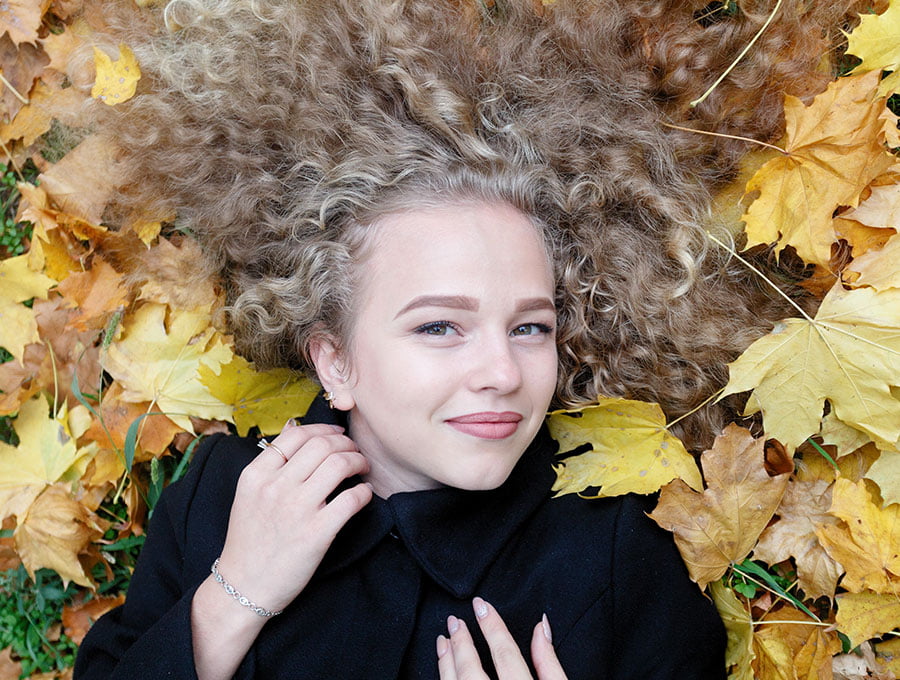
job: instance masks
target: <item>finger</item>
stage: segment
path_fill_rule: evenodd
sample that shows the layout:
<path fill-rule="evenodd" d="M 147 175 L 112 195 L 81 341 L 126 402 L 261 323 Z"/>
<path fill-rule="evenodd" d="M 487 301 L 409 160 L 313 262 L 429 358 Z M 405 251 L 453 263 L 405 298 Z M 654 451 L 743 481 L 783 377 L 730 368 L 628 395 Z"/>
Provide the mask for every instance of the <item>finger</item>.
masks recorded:
<path fill-rule="evenodd" d="M 299 448 L 314 437 L 339 434 L 344 430 L 338 426 L 325 424 L 316 424 L 300 426 L 294 425 L 289 421 L 284 427 L 279 435 L 269 440 L 269 444 L 277 447 L 283 454 L 289 460 Z M 262 468 L 275 469 L 285 464 L 284 458 L 275 449 L 267 450 L 265 455 L 259 455 L 252 464 Z"/>
<path fill-rule="evenodd" d="M 544 614 L 542 621 L 538 623 L 533 632 L 531 648 L 532 661 L 535 667 L 538 680 L 566 680 L 566 676 L 559 662 L 552 643 L 552 634 L 546 614 Z"/>
<path fill-rule="evenodd" d="M 441 634 L 437 639 L 436 644 L 438 659 L 439 680 L 457 680 L 456 670 L 452 651 L 449 640 Z"/>
<path fill-rule="evenodd" d="M 304 494 L 321 506 L 325 504 L 326 498 L 332 494 L 344 480 L 367 473 L 369 469 L 369 462 L 361 453 L 354 451 L 342 451 L 329 454 L 306 480 L 302 482 Z"/>
<path fill-rule="evenodd" d="M 530 678 L 530 672 L 518 646 L 496 609 L 480 597 L 476 597 L 473 601 L 473 607 L 475 611 L 479 626 L 489 646 L 496 670 L 500 679 L 511 678 Z"/>
<path fill-rule="evenodd" d="M 292 455 L 288 463 L 286 463 L 278 473 L 292 484 L 301 484 L 312 478 L 313 476 L 331 456 L 338 454 L 350 454 L 361 455 L 355 442 L 342 434 L 332 433 L 314 437 L 305 442 L 303 446 Z M 335 462 L 328 465 L 340 465 Z"/>
<path fill-rule="evenodd" d="M 351 517 L 357 513 L 371 501 L 373 494 L 371 486 L 361 483 L 343 491 L 327 504 L 321 514 L 322 520 L 322 534 L 332 540 Z"/>
<path fill-rule="evenodd" d="M 448 619 L 448 629 L 450 633 L 450 644 L 456 675 L 460 680 L 480 680 L 489 678 L 483 671 L 482 665 L 470 633 L 464 621 L 450 615 Z"/>

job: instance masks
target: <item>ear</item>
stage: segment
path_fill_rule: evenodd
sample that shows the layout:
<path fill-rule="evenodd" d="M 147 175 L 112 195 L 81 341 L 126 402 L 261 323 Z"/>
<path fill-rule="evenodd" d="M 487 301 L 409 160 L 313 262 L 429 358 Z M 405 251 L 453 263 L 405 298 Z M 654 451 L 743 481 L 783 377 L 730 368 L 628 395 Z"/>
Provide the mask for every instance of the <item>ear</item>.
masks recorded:
<path fill-rule="evenodd" d="M 350 411 L 355 405 L 350 389 L 349 379 L 350 377 L 349 364 L 334 337 L 326 333 L 317 333 L 310 339 L 309 348 L 309 355 L 315 367 L 318 378 L 325 390 L 333 394 L 332 405 L 339 410 Z"/>

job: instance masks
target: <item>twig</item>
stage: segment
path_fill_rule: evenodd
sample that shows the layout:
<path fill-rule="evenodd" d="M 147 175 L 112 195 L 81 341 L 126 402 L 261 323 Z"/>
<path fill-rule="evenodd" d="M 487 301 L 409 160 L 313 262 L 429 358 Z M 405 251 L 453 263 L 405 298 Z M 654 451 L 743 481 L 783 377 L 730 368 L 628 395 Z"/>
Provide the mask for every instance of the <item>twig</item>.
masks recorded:
<path fill-rule="evenodd" d="M 724 387 L 723 387 L 711 395 L 697 406 L 677 418 L 666 424 L 665 429 L 668 430 L 674 425 L 683 419 L 697 412 L 707 404 L 716 398 L 724 391 Z"/>
<path fill-rule="evenodd" d="M 16 88 L 3 76 L 2 72 L 0 72 L 0 80 L 13 94 L 16 98 L 20 100 L 23 104 L 27 105 L 30 103 L 29 99 L 20 94 Z"/>
<path fill-rule="evenodd" d="M 740 62 L 762 34 L 767 28 L 780 8 L 783 0 L 778 0 L 775 6 L 766 21 L 757 33 L 744 49 L 732 63 L 703 95 L 689 104 L 692 108 L 702 103 L 735 67 Z"/>
<path fill-rule="evenodd" d="M 778 146 L 764 142 L 751 138 L 741 136 L 702 130 L 680 126 L 668 123 L 662 123 L 663 126 L 683 131 L 690 132 L 712 136 L 727 138 L 736 140 L 749 142 L 778 151 L 785 155 L 789 155 L 790 152 Z"/>

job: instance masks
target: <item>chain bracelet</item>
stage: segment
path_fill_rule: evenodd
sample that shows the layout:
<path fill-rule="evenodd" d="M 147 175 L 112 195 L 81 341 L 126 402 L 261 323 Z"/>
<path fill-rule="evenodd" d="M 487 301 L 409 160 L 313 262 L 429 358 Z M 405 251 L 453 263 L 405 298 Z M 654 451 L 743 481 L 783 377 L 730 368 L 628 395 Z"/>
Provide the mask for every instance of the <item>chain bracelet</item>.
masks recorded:
<path fill-rule="evenodd" d="M 254 613 L 262 617 L 267 618 L 279 615 L 284 610 L 271 611 L 259 606 L 244 596 L 222 576 L 218 569 L 220 559 L 216 558 L 210 569 L 217 583 L 221 584 L 228 595 L 230 596 L 241 605 L 248 608 Z"/>

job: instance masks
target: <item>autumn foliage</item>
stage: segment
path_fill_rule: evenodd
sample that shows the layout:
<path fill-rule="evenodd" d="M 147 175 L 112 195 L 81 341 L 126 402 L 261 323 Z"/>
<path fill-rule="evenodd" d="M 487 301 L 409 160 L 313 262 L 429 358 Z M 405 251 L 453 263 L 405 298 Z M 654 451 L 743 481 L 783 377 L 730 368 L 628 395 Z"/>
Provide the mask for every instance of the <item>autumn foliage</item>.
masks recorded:
<path fill-rule="evenodd" d="M 693 579 L 715 599 L 729 632 L 728 662 L 732 678 L 894 678 L 900 676 L 900 240 L 900 131 L 888 100 L 900 98 L 900 0 L 890 0 L 849 27 L 844 48 L 856 65 L 839 77 L 810 74 L 803 99 L 783 96 L 783 138 L 750 147 L 740 179 L 720 192 L 716 221 L 730 223 L 743 250 L 769 248 L 772 258 L 799 258 L 805 266 L 797 282 L 816 300 L 780 322 L 731 364 L 728 384 L 708 401 L 736 394 L 746 396 L 745 420 L 728 426 L 697 460 L 669 430 L 673 424 L 657 405 L 600 396 L 596 406 L 550 414 L 551 433 L 570 454 L 558 465 L 557 491 L 590 497 L 661 492 L 652 519 L 673 533 Z M 10 167 L 37 166 L 36 182 L 19 181 L 18 219 L 33 224 L 33 235 L 24 254 L 0 253 L 0 344 L 11 358 L 0 366 L 0 414 L 11 421 L 15 436 L 0 446 L 0 569 L 50 570 L 80 587 L 57 626 L 77 642 L 97 616 L 123 600 L 119 592 L 100 593 L 117 563 L 114 547 L 140 540 L 147 515 L 164 484 L 181 474 L 198 437 L 217 430 L 272 432 L 307 407 L 316 386 L 286 370 L 261 373 L 237 354 L 216 313 L 223 299 L 215 282 L 198 273 L 198 245 L 171 227 L 172 215 L 133 215 L 122 230 L 104 227 L 103 214 L 116 185 L 116 152 L 87 116 L 91 106 L 113 106 L 132 97 L 142 73 L 130 48 L 111 39 L 100 0 L 19 0 L 0 7 L 0 145 Z M 670 96 L 679 134 L 703 136 L 703 116 L 680 108 L 685 93 Z M 0 659 L 0 679 L 22 674 L 19 652 L 7 649 Z M 649 47 L 666 17 L 649 17 L 645 28 Z M 727 84 L 712 97 L 741 95 Z M 719 8 L 739 11 L 741 3 L 723 2 Z M 763 435 L 754 437 L 749 426 L 761 423 Z M 139 3 L 127 8 L 140 21 Z M 711 235 L 716 247 L 733 247 Z M 778 6 L 768 7 L 777 25 Z"/>

